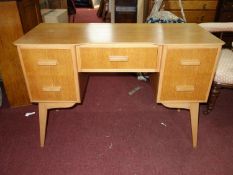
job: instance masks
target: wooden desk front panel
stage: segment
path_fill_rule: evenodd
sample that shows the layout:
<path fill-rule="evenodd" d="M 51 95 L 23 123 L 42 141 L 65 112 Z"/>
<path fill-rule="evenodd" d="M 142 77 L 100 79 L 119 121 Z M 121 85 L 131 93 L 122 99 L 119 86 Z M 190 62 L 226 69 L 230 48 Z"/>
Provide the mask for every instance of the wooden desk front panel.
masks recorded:
<path fill-rule="evenodd" d="M 69 101 L 80 102 L 80 97 L 77 80 L 76 60 L 72 53 L 72 50 L 68 49 L 44 49 L 24 48 L 20 48 L 21 57 L 21 61 L 30 97 L 32 102 L 49 101 Z"/>
<path fill-rule="evenodd" d="M 208 97 L 210 87 L 212 82 L 213 74 L 215 72 L 215 68 L 218 52 L 218 48 L 212 47 L 207 48 L 203 47 L 197 48 L 199 47 L 167 47 L 167 50 L 163 54 L 163 61 L 161 70 L 161 74 L 159 86 L 160 91 L 158 98 L 158 102 L 169 101 L 185 101 L 206 102 Z"/>
<path fill-rule="evenodd" d="M 21 55 L 21 59 L 30 97 L 32 102 L 49 101 L 70 101 L 81 102 L 79 88 L 82 84 L 78 78 L 78 72 L 153 72 L 160 72 L 159 90 L 158 95 L 158 102 L 171 101 L 193 101 L 204 102 L 207 100 L 211 83 L 215 69 L 218 52 L 218 48 L 214 47 L 191 47 L 183 46 L 175 47 L 163 46 L 163 48 L 155 45 L 148 45 L 141 48 L 133 46 L 124 47 L 124 43 L 123 46 L 114 46 L 92 45 L 76 46 L 76 58 L 70 49 L 20 49 Z M 162 60 L 162 65 L 160 69 L 160 60 Z"/>
<path fill-rule="evenodd" d="M 97 44 L 95 45 L 82 45 L 77 47 L 78 63 L 79 70 L 82 72 L 159 72 L 159 64 L 161 55 L 161 47 L 151 44 L 105 44 Z"/>

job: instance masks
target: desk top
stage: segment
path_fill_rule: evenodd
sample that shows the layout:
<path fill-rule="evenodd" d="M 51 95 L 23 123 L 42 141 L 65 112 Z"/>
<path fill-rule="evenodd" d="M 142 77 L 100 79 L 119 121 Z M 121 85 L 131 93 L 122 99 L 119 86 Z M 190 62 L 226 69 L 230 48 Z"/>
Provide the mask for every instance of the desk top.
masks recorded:
<path fill-rule="evenodd" d="M 225 43 L 219 39 L 202 28 L 199 25 L 191 23 L 175 24 L 137 24 L 133 23 L 129 24 L 121 23 L 123 24 L 99 23 L 72 24 L 66 23 L 55 23 L 51 24 L 45 23 L 41 23 L 22 37 L 13 43 L 17 45 L 22 45 L 59 44 L 65 45 L 82 44 L 87 44 L 89 43 L 94 44 L 125 43 L 135 42 L 138 43 L 152 43 L 160 45 L 167 45 L 190 44 L 208 44 L 217 44 L 221 45 Z"/>

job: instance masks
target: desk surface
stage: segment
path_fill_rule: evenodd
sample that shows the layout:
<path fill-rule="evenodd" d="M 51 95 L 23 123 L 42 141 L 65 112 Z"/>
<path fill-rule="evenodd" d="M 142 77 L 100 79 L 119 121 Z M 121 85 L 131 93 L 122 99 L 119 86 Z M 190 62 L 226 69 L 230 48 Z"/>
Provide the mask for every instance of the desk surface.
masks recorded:
<path fill-rule="evenodd" d="M 147 43 L 152 43 L 160 45 L 187 44 L 218 44 L 222 45 L 224 43 L 222 41 L 213 35 L 201 28 L 199 25 L 190 23 L 178 24 L 117 24 L 103 23 L 99 24 L 95 23 L 77 24 L 67 24 L 63 23 L 55 24 L 42 23 L 36 27 L 14 43 L 14 44 L 19 45 L 23 45 L 56 44 L 66 44 L 70 45 L 75 44 L 85 44 L 89 43 L 93 44 L 116 43 L 128 42 Z"/>

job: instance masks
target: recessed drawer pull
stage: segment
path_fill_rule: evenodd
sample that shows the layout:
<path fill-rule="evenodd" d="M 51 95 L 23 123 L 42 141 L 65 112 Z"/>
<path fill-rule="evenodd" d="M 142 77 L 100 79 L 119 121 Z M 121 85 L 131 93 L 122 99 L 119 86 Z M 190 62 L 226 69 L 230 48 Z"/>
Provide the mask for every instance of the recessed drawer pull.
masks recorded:
<path fill-rule="evenodd" d="M 42 66 L 56 66 L 57 64 L 57 60 L 55 59 L 42 59 L 38 61 L 37 64 L 37 65 Z"/>
<path fill-rule="evenodd" d="M 192 85 L 177 85 L 176 87 L 176 91 L 179 92 L 190 92 L 194 91 L 194 86 Z"/>
<path fill-rule="evenodd" d="M 109 61 L 114 62 L 119 62 L 126 61 L 124 62 L 128 61 L 128 56 L 109 56 Z"/>
<path fill-rule="evenodd" d="M 61 91 L 61 86 L 44 86 L 42 89 L 42 91 L 49 92 L 57 92 Z"/>
<path fill-rule="evenodd" d="M 199 66 L 200 64 L 200 60 L 198 59 L 183 59 L 185 60 L 181 60 L 180 63 L 181 65 L 186 66 Z"/>

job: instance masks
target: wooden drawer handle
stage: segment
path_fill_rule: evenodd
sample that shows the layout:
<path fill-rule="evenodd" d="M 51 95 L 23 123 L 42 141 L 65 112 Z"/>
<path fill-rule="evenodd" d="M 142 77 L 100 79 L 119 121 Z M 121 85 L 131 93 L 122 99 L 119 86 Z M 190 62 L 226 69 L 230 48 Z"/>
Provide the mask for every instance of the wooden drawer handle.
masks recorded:
<path fill-rule="evenodd" d="M 61 86 L 44 86 L 42 89 L 42 91 L 49 92 L 57 92 L 61 91 Z"/>
<path fill-rule="evenodd" d="M 128 56 L 109 56 L 109 61 L 114 62 L 120 62 L 124 61 L 124 62 L 128 61 Z"/>
<path fill-rule="evenodd" d="M 194 91 L 194 86 L 192 85 L 177 85 L 176 87 L 176 91 L 179 92 L 190 92 Z"/>
<path fill-rule="evenodd" d="M 57 64 L 57 60 L 55 59 L 42 59 L 38 61 L 37 64 L 37 65 L 42 66 L 56 66 Z"/>
<path fill-rule="evenodd" d="M 198 59 L 183 59 L 185 60 L 181 60 L 180 63 L 181 65 L 186 66 L 199 66 L 200 64 L 200 60 Z"/>

